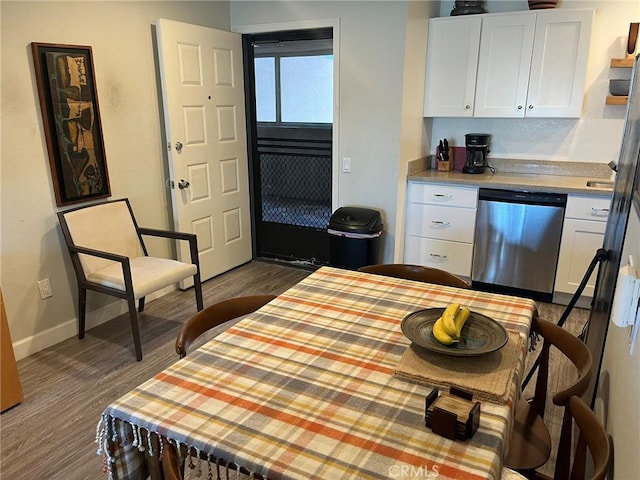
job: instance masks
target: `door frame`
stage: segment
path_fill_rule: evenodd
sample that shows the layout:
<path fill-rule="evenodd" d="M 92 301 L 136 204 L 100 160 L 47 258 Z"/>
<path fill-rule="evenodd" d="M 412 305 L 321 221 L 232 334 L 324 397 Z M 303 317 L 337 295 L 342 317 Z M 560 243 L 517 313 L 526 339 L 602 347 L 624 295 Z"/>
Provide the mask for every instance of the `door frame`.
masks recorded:
<path fill-rule="evenodd" d="M 333 113 L 332 136 L 332 190 L 331 194 L 332 212 L 338 208 L 338 197 L 340 173 L 339 148 L 339 106 L 340 92 L 339 85 L 340 73 L 339 69 L 340 61 L 340 53 L 339 49 L 340 41 L 340 18 L 323 19 L 247 25 L 232 25 L 230 30 L 235 33 L 246 34 L 274 33 L 280 31 L 303 30 L 331 27 L 333 31 Z"/>

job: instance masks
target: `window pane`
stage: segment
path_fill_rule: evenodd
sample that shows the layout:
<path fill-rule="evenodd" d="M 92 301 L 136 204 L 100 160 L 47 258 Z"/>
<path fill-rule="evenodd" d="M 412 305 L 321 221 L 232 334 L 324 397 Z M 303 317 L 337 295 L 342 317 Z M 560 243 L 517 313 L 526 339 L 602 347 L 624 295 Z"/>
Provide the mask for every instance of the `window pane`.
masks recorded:
<path fill-rule="evenodd" d="M 264 57 L 262 58 L 255 58 L 255 89 L 257 117 L 257 122 L 276 122 L 276 103 L 275 80 L 275 57 Z"/>
<path fill-rule="evenodd" d="M 280 65 L 281 73 L 281 121 L 286 122 L 313 123 L 332 123 L 333 107 L 333 55 L 328 55 L 315 56 L 282 57 Z"/>

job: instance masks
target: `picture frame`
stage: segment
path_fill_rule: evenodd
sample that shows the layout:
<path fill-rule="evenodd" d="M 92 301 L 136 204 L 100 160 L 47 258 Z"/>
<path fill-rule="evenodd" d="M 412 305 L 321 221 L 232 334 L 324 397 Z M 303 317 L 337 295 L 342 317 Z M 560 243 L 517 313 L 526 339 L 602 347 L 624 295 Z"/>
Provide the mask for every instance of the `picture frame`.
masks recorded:
<path fill-rule="evenodd" d="M 36 81 L 51 172 L 57 207 L 80 202 L 107 197 L 111 195 L 96 87 L 91 46 L 68 45 L 31 42 Z"/>

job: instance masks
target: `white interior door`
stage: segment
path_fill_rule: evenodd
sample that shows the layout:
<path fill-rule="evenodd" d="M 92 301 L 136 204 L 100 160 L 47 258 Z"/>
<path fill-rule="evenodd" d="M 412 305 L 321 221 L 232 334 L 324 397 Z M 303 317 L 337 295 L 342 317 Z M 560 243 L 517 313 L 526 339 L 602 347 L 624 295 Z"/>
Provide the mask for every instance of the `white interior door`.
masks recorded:
<path fill-rule="evenodd" d="M 163 19 L 156 21 L 168 155 L 168 166 L 172 184 L 172 203 L 175 229 L 197 234 L 202 280 L 206 280 L 248 261 L 252 258 L 248 176 L 241 35 L 237 34 Z M 179 258 L 186 261 L 190 258 L 187 242 L 180 242 Z"/>

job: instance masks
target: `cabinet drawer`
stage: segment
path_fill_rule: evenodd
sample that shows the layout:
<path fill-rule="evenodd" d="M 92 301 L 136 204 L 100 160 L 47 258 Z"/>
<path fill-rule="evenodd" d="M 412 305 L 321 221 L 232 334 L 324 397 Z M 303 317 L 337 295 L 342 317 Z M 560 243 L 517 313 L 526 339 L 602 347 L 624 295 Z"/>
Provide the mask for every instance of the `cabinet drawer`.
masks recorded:
<path fill-rule="evenodd" d="M 405 248 L 405 263 L 414 264 L 438 268 L 460 276 L 470 277 L 473 248 L 471 244 L 430 239 L 412 236 L 408 236 Z"/>
<path fill-rule="evenodd" d="M 408 198 L 409 202 L 437 205 L 443 205 L 472 208 L 476 208 L 478 195 L 478 187 L 472 187 L 454 186 L 448 185 L 427 183 L 415 182 L 410 182 L 408 189 Z"/>
<path fill-rule="evenodd" d="M 409 235 L 462 242 L 473 243 L 475 223 L 476 210 L 467 208 L 418 204 L 413 202 L 410 206 L 407 229 Z"/>
<path fill-rule="evenodd" d="M 569 195 L 567 201 L 565 213 L 565 218 L 572 218 L 606 222 L 608 217 L 611 200 L 611 197 L 583 196 Z"/>

